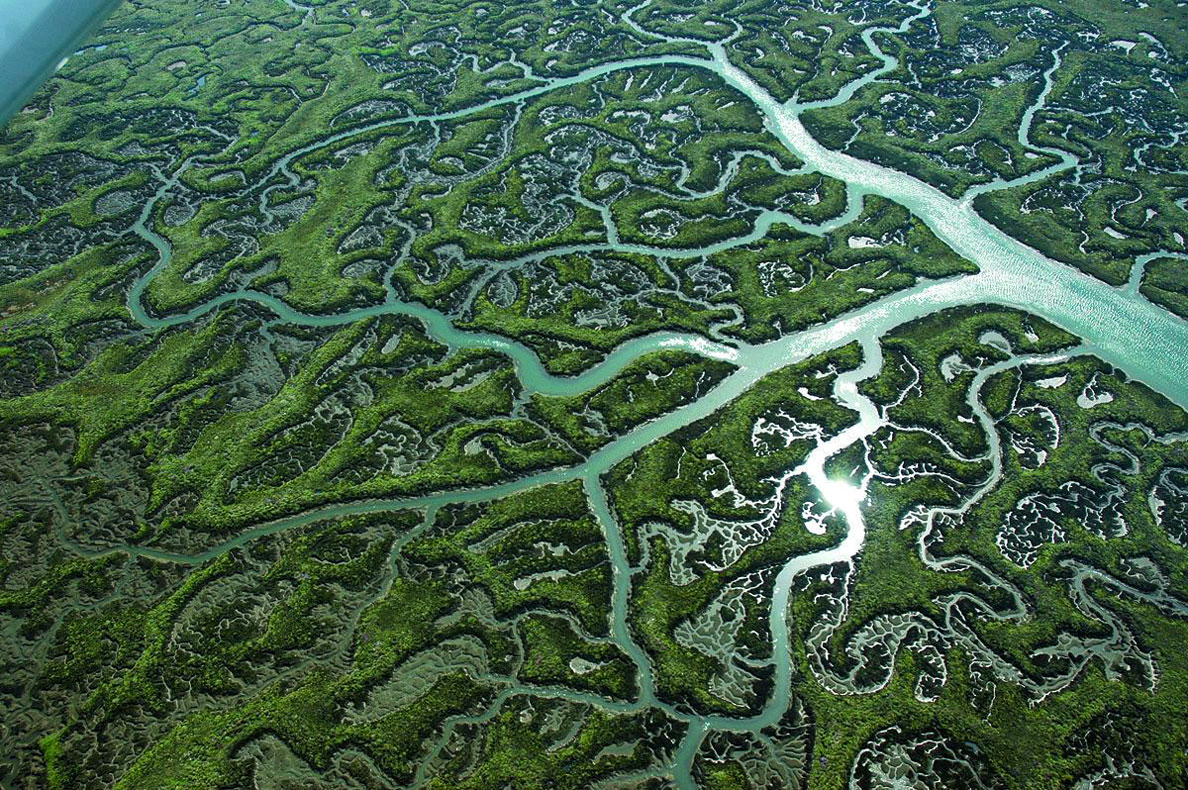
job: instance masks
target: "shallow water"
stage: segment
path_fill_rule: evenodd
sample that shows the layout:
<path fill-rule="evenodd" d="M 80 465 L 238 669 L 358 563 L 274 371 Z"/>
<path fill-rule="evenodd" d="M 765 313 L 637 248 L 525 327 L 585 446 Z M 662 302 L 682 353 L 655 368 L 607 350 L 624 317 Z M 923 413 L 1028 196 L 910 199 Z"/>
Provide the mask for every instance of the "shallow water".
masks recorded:
<path fill-rule="evenodd" d="M 389 120 L 339 133 L 282 157 L 268 174 L 296 179 L 287 167 L 300 155 L 375 129 L 430 120 L 447 120 L 514 103 L 623 70 L 663 65 L 710 70 L 754 104 L 772 132 L 810 169 L 847 183 L 852 202 L 845 216 L 816 228 L 775 212 L 764 212 L 748 235 L 694 250 L 662 250 L 619 242 L 612 234 L 607 242 L 555 250 L 534 257 L 590 250 L 610 250 L 673 257 L 698 257 L 759 239 L 778 221 L 814 234 L 857 216 L 861 194 L 879 195 L 905 206 L 956 252 L 979 266 L 979 274 L 928 282 L 887 296 L 826 323 L 763 344 L 730 346 L 692 335 L 662 332 L 625 342 L 598 365 L 573 378 L 550 375 L 530 348 L 496 334 L 458 330 L 446 315 L 421 304 L 399 302 L 392 291 L 384 304 L 330 315 L 301 314 L 276 297 L 244 289 L 224 294 L 182 313 L 161 317 L 148 316 L 142 304 L 145 287 L 171 263 L 171 247 L 148 227 L 158 202 L 176 185 L 182 169 L 172 175 L 144 208 L 134 230 L 158 249 L 160 261 L 130 288 L 128 304 L 134 318 L 148 328 L 182 325 L 230 301 L 250 301 L 270 309 L 282 322 L 329 327 L 389 313 L 419 318 L 433 337 L 453 349 L 480 348 L 499 351 L 513 360 L 526 391 L 555 395 L 578 395 L 605 382 L 643 354 L 671 347 L 731 361 L 738 369 L 701 398 L 616 438 L 576 467 L 552 470 L 508 483 L 417 498 L 331 505 L 261 525 L 203 554 L 187 557 L 139 548 L 132 551 L 175 561 L 200 562 L 266 534 L 342 515 L 417 508 L 432 513 L 443 504 L 489 500 L 550 482 L 583 479 L 592 509 L 604 532 L 614 573 L 612 634 L 637 666 L 641 693 L 635 703 L 597 703 L 617 711 L 657 706 L 690 725 L 677 753 L 674 771 L 679 787 L 692 788 L 691 767 L 699 744 L 711 729 L 758 731 L 777 722 L 789 703 L 792 679 L 786 606 L 794 578 L 811 569 L 850 561 L 864 546 L 863 489 L 827 479 L 824 465 L 834 455 L 874 432 L 881 424 L 876 407 L 858 393 L 856 383 L 880 370 L 879 338 L 900 325 L 950 307 L 986 303 L 1015 307 L 1042 317 L 1085 340 L 1084 349 L 1188 407 L 1188 323 L 1143 299 L 1137 288 L 1144 264 L 1164 252 L 1141 257 L 1129 287 L 1117 289 L 1029 248 L 977 215 L 968 199 L 956 199 L 908 175 L 825 148 L 809 134 L 798 117 L 805 109 L 843 103 L 859 88 L 894 67 L 894 60 L 880 53 L 868 30 L 863 39 L 884 65 L 849 85 L 830 101 L 782 104 L 728 60 L 722 44 L 705 44 L 706 57 L 676 56 L 643 57 L 603 65 L 462 111 Z M 617 463 L 676 430 L 712 414 L 774 370 L 855 341 L 864 347 L 864 364 L 837 379 L 833 397 L 860 417 L 854 425 L 817 446 L 799 469 L 849 526 L 845 538 L 832 548 L 789 559 L 776 578 L 769 615 L 776 675 L 771 696 L 761 714 L 747 719 L 693 716 L 656 701 L 648 659 L 632 638 L 627 618 L 632 571 L 600 478 Z M 589 702 L 597 698 L 563 689 L 531 692 Z M 501 698 L 526 690 L 512 683 Z M 1030 113 L 1018 137 L 1025 145 Z M 922 8 L 901 29 L 929 12 Z M 979 193 L 1005 185 L 1000 183 L 978 188 Z M 1073 165 L 1063 158 L 1057 169 Z"/>

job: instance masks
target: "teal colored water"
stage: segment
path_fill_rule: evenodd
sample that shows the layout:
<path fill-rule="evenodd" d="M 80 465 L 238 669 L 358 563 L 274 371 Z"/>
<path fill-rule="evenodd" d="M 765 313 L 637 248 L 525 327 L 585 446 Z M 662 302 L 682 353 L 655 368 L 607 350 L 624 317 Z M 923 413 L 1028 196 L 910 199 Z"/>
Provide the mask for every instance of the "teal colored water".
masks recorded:
<path fill-rule="evenodd" d="M 955 199 L 909 176 L 823 147 L 806 131 L 798 116 L 807 108 L 843 103 L 859 88 L 895 67 L 893 59 L 880 53 L 869 29 L 862 38 L 885 64 L 852 83 L 832 99 L 811 104 L 781 103 L 728 60 L 722 44 L 706 44 L 704 56 L 663 56 L 631 59 L 599 66 L 484 105 L 437 115 L 400 118 L 332 135 L 280 158 L 263 183 L 278 175 L 296 182 L 289 164 L 311 151 L 377 128 L 464 116 L 599 78 L 614 71 L 661 65 L 679 65 L 713 72 L 736 89 L 764 115 L 769 129 L 810 169 L 843 180 L 850 186 L 851 211 L 831 225 L 852 219 L 863 194 L 881 195 L 907 207 L 957 252 L 980 267 L 976 275 L 929 282 L 893 294 L 822 325 L 761 345 L 730 347 L 696 336 L 664 332 L 629 341 L 578 378 L 549 375 L 532 350 L 501 336 L 457 329 L 447 316 L 421 304 L 398 301 L 394 290 L 383 304 L 332 315 L 302 314 L 273 296 L 245 289 L 223 294 L 184 313 L 162 316 L 147 315 L 142 298 L 147 287 L 170 263 L 172 252 L 166 240 L 150 228 L 157 204 L 176 186 L 185 167 L 175 172 L 145 206 L 134 230 L 159 251 L 159 262 L 130 288 L 128 304 L 132 316 L 146 328 L 182 325 L 231 301 L 251 301 L 272 310 L 278 321 L 315 326 L 339 325 L 382 314 L 402 314 L 422 320 L 433 337 L 452 348 L 493 348 L 513 359 L 526 391 L 560 395 L 582 393 L 606 381 L 641 355 L 662 348 L 679 348 L 732 361 L 738 370 L 696 401 L 622 435 L 577 466 L 551 470 L 500 485 L 400 500 L 374 500 L 333 505 L 268 521 L 200 555 L 184 556 L 142 548 L 127 549 L 132 553 L 197 564 L 263 535 L 338 516 L 404 509 L 424 509 L 428 519 L 447 503 L 490 500 L 546 483 L 580 479 L 604 532 L 613 571 L 612 632 L 637 665 L 641 695 L 632 703 L 610 702 L 565 689 L 533 690 L 535 694 L 564 696 L 620 711 L 656 706 L 689 725 L 672 770 L 679 788 L 692 788 L 691 765 L 705 733 L 719 729 L 755 732 L 776 723 L 788 705 L 794 668 L 789 661 L 787 606 L 793 579 L 810 569 L 852 560 L 865 541 L 861 491 L 825 477 L 825 461 L 879 428 L 881 418 L 871 402 L 860 395 L 855 383 L 879 369 L 879 338 L 903 323 L 955 306 L 984 303 L 1006 305 L 1034 313 L 1085 339 L 1085 346 L 1071 353 L 1093 353 L 1186 407 L 1188 401 L 1188 323 L 1151 304 L 1137 292 L 1137 278 L 1146 262 L 1166 252 L 1141 257 L 1129 285 L 1117 289 L 1039 254 L 979 217 L 967 199 Z M 770 612 L 775 672 L 771 697 L 761 714 L 747 719 L 695 716 L 658 702 L 648 659 L 633 639 L 627 618 L 632 571 L 600 477 L 617 463 L 673 431 L 712 414 L 774 370 L 854 341 L 863 344 L 864 364 L 839 378 L 833 395 L 860 417 L 853 426 L 818 446 L 795 474 L 804 474 L 847 523 L 846 538 L 828 549 L 789 559 L 776 578 Z M 7 74 L 4 57 L 38 57 L 52 68 L 73 43 L 55 51 L 53 42 L 89 18 L 53 15 L 56 0 L 37 0 L 41 12 L 29 11 L 31 4 L 0 0 L 0 17 L 13 23 L 0 31 L 0 73 Z M 759 239 L 777 222 L 811 233 L 824 232 L 776 212 L 765 212 L 749 234 L 702 249 L 662 250 L 622 243 L 612 235 L 606 243 L 551 250 L 549 254 L 604 249 L 673 257 L 698 257 Z M 1045 99 L 1061 53 L 1057 49 L 1036 107 Z M 1033 108 L 1019 130 L 1019 141 L 1026 146 Z M 39 13 L 51 20 L 41 32 L 29 21 Z M 6 10 L 18 6 L 31 17 L 5 17 Z M 105 2 L 75 2 L 72 7 L 91 5 L 99 15 Z M 1061 162 L 1033 179 L 1072 165 L 1062 156 Z M 899 30 L 929 13 L 923 6 Z M 514 684 L 500 694 L 504 698 L 520 690 Z M 286 1 L 309 16 L 312 12 L 291 0 Z M 996 182 L 978 192 L 1002 187 Z"/>
<path fill-rule="evenodd" d="M 761 345 L 724 346 L 699 336 L 663 333 L 638 338 L 619 347 L 603 363 L 574 378 L 549 375 L 531 349 L 497 335 L 459 330 L 447 316 L 421 304 L 401 302 L 392 290 L 384 304 L 331 315 L 303 314 L 273 296 L 245 289 L 223 294 L 184 313 L 160 317 L 147 315 L 142 300 L 149 283 L 170 263 L 172 251 L 165 239 L 149 229 L 156 203 L 177 183 L 182 167 L 146 206 L 134 230 L 158 249 L 160 261 L 130 288 L 128 306 L 136 321 L 151 329 L 183 324 L 230 301 L 250 301 L 270 309 L 281 322 L 309 325 L 339 325 L 382 314 L 403 314 L 421 319 L 433 337 L 452 348 L 489 348 L 510 356 L 527 391 L 561 395 L 582 393 L 604 382 L 641 355 L 662 348 L 679 348 L 732 361 L 739 369 L 698 400 L 620 436 L 575 467 L 556 469 L 492 487 L 439 493 L 425 498 L 336 504 L 263 524 L 204 555 L 180 559 L 201 561 L 264 534 L 341 515 L 415 508 L 431 513 L 451 502 L 490 500 L 543 484 L 579 479 L 584 482 L 591 507 L 603 529 L 613 569 L 612 632 L 637 666 L 641 695 L 630 704 L 598 700 L 599 705 L 621 711 L 656 706 L 689 725 L 672 767 L 678 788 L 694 788 L 691 771 L 696 750 L 708 732 L 719 729 L 756 732 L 777 722 L 789 703 L 793 670 L 789 660 L 787 606 L 794 578 L 812 568 L 851 561 L 864 545 L 863 491 L 828 479 L 823 468 L 830 457 L 875 431 L 881 423 L 878 411 L 855 385 L 882 365 L 878 339 L 899 325 L 950 307 L 981 303 L 1002 304 L 1034 313 L 1085 339 L 1085 345 L 1071 353 L 1092 353 L 1188 407 L 1188 323 L 1148 302 L 1133 285 L 1117 289 L 1027 247 L 977 215 L 969 200 L 957 200 L 910 176 L 825 148 L 806 131 L 799 118 L 805 106 L 781 103 L 728 60 L 722 44 L 708 44 L 705 58 L 675 55 L 630 59 L 602 65 L 484 105 L 442 114 L 395 119 L 336 134 L 281 158 L 268 175 L 296 180 L 288 165 L 305 153 L 376 128 L 460 117 L 592 80 L 618 70 L 676 64 L 711 71 L 740 92 L 764 115 L 768 127 L 809 169 L 843 180 L 848 184 L 852 209 L 829 226 L 852 219 L 864 194 L 880 195 L 906 206 L 955 251 L 979 266 L 979 274 L 918 284 L 826 323 Z M 753 718 L 701 717 L 677 710 L 655 698 L 649 661 L 631 636 L 627 614 L 632 571 L 600 477 L 617 463 L 685 425 L 711 415 L 774 370 L 854 341 L 863 345 L 864 364 L 839 378 L 833 396 L 858 414 L 859 422 L 818 447 L 794 474 L 804 474 L 827 501 L 844 516 L 848 529 L 845 539 L 828 549 L 792 558 L 782 567 L 773 590 L 769 622 L 776 659 L 773 689 L 765 709 Z M 696 257 L 755 240 L 780 221 L 814 234 L 828 229 L 804 225 L 774 211 L 760 216 L 750 234 L 705 248 L 673 251 L 622 243 L 612 234 L 605 243 L 549 252 L 606 249 L 672 257 Z M 820 106 L 844 102 L 860 84 L 894 67 L 894 60 L 885 56 L 884 65 Z M 590 695 L 553 688 L 548 693 L 588 702 Z M 508 697 L 519 689 L 513 684 L 501 694 Z M 1140 266 L 1165 252 L 1143 257 Z"/>

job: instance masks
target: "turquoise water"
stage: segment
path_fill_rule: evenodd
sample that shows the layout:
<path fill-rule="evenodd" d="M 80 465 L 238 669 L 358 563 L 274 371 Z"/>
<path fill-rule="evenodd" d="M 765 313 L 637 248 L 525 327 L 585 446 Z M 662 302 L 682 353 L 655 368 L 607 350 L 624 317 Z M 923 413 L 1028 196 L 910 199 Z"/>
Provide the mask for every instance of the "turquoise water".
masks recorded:
<path fill-rule="evenodd" d="M 1137 279 L 1117 289 L 1043 256 L 980 218 L 966 200 L 954 199 L 910 176 L 824 148 L 805 129 L 798 116 L 808 107 L 843 103 L 860 87 L 894 67 L 894 60 L 880 53 L 869 29 L 862 38 L 885 65 L 850 84 L 834 98 L 810 104 L 781 103 L 728 60 L 721 44 L 705 45 L 704 57 L 672 55 L 629 59 L 604 65 L 466 110 L 391 120 L 335 134 L 282 157 L 261 182 L 280 174 L 295 183 L 289 164 L 306 153 L 374 129 L 429 120 L 447 120 L 517 102 L 623 70 L 666 65 L 708 70 L 739 91 L 765 118 L 769 129 L 810 169 L 846 181 L 853 204 L 840 222 L 854 217 L 860 195 L 879 194 L 907 207 L 958 253 L 979 265 L 979 274 L 926 283 L 890 295 L 829 322 L 764 344 L 727 347 L 698 336 L 664 333 L 638 338 L 619 347 L 602 363 L 576 377 L 550 376 L 531 349 L 499 335 L 457 329 L 447 316 L 421 304 L 400 302 L 393 291 L 383 304 L 332 315 L 303 314 L 273 296 L 245 289 L 224 294 L 182 313 L 161 317 L 147 315 L 142 300 L 145 289 L 170 263 L 172 252 L 166 240 L 150 229 L 157 204 L 176 186 L 185 166 L 173 174 L 145 206 L 133 230 L 156 247 L 160 261 L 131 287 L 127 306 L 141 325 L 154 329 L 184 324 L 231 301 L 250 301 L 272 310 L 279 321 L 312 326 L 339 325 L 382 314 L 402 314 L 420 319 L 433 337 L 451 348 L 488 348 L 512 358 L 526 391 L 558 395 L 582 393 L 606 381 L 643 354 L 662 348 L 679 348 L 732 361 L 739 369 L 700 399 L 618 437 L 577 466 L 551 470 L 508 483 L 417 498 L 335 504 L 269 521 L 201 554 L 185 556 L 132 546 L 127 552 L 197 564 L 263 535 L 343 515 L 406 509 L 433 511 L 447 503 L 488 501 L 541 484 L 582 479 L 592 508 L 603 529 L 613 571 L 612 632 L 637 666 L 640 696 L 631 704 L 604 701 L 566 689 L 532 689 L 533 694 L 593 702 L 616 711 L 656 706 L 689 725 L 672 769 L 679 787 L 690 788 L 693 757 L 706 732 L 719 729 L 756 732 L 777 722 L 790 699 L 793 668 L 789 660 L 787 605 L 794 577 L 813 568 L 851 560 L 862 548 L 866 532 L 861 507 L 863 492 L 825 477 L 825 461 L 877 429 L 881 419 L 873 405 L 859 394 L 855 383 L 879 369 L 879 338 L 903 323 L 954 306 L 982 303 L 1009 305 L 1043 316 L 1087 341 L 1076 353 L 1091 352 L 1188 407 L 1188 324 L 1147 302 L 1137 291 Z M 633 639 L 627 620 L 632 571 L 600 477 L 612 466 L 673 431 L 712 414 L 772 371 L 853 341 L 863 344 L 864 365 L 838 379 L 833 395 L 860 417 L 854 425 L 817 447 L 795 474 L 804 474 L 847 523 L 847 536 L 829 549 L 789 559 L 775 581 L 769 623 L 776 662 L 772 693 L 765 710 L 753 718 L 699 717 L 657 701 L 649 661 Z M 106 0 L 0 2 L 0 74 L 9 75 L 6 57 L 51 70 L 109 4 Z M 698 257 L 758 239 L 779 221 L 811 233 L 823 231 L 776 212 L 765 212 L 749 234 L 702 249 L 662 250 L 622 243 L 612 234 L 605 243 L 550 250 L 549 254 L 604 249 L 672 257 Z M 1056 50 L 1037 108 L 1046 95 L 1061 54 Z M 1018 133 L 1026 146 L 1032 109 Z M 918 5 L 919 13 L 904 22 L 901 29 L 929 12 Z M 1140 258 L 1135 278 L 1149 259 L 1166 253 Z M 513 685 L 502 693 L 503 698 L 522 689 Z M 292 7 L 310 16 L 305 7 L 287 0 Z M 69 5 L 73 10 L 65 15 L 54 10 Z M 1060 169 L 1072 164 L 1061 156 Z"/>
<path fill-rule="evenodd" d="M 847 182 L 851 199 L 867 194 L 881 195 L 907 207 L 957 252 L 978 265 L 980 273 L 922 284 L 888 296 L 827 323 L 763 344 L 728 347 L 697 336 L 663 333 L 637 338 L 619 347 L 601 364 L 574 378 L 549 375 L 531 349 L 498 335 L 460 330 L 445 315 L 421 304 L 400 302 L 394 293 L 381 305 L 330 315 L 303 314 L 273 296 L 245 289 L 223 294 L 184 313 L 162 317 L 148 316 L 141 301 L 146 287 L 171 262 L 171 248 L 148 224 L 157 203 L 177 182 L 179 170 L 146 206 L 134 230 L 158 249 L 160 261 L 130 289 L 128 305 L 134 318 L 149 329 L 183 324 L 230 301 L 250 301 L 270 309 L 281 322 L 318 326 L 339 325 L 383 313 L 418 317 L 436 339 L 452 348 L 489 348 L 505 353 L 514 361 L 526 391 L 560 395 L 581 393 L 605 381 L 646 352 L 675 347 L 732 361 L 739 369 L 698 400 L 622 435 L 573 468 L 554 469 L 500 485 L 415 498 L 335 504 L 264 524 L 187 561 L 200 562 L 261 535 L 347 514 L 416 508 L 431 511 L 451 502 L 490 500 L 542 484 L 582 479 L 591 507 L 603 529 L 613 570 L 612 634 L 636 664 L 640 695 L 633 703 L 597 702 L 610 710 L 636 710 L 655 705 L 689 725 L 671 768 L 679 788 L 693 788 L 691 770 L 696 750 L 708 732 L 719 729 L 756 732 L 776 723 L 789 703 L 793 670 L 789 660 L 787 606 L 794 578 L 812 568 L 851 561 L 863 546 L 866 532 L 860 505 L 865 492 L 826 478 L 825 461 L 879 428 L 878 410 L 857 391 L 856 382 L 876 372 L 881 362 L 878 339 L 899 325 L 950 307 L 981 303 L 1008 305 L 1042 316 L 1086 340 L 1074 353 L 1093 353 L 1188 407 L 1188 323 L 1151 304 L 1132 287 L 1114 288 L 1029 248 L 982 219 L 966 200 L 955 199 L 907 175 L 823 147 L 800 124 L 801 105 L 780 103 L 728 60 L 721 44 L 710 44 L 705 57 L 669 56 L 630 59 L 599 66 L 481 106 L 437 115 L 395 119 L 336 134 L 281 158 L 268 175 L 295 179 L 288 166 L 301 155 L 373 129 L 422 121 L 456 118 L 592 80 L 622 69 L 669 65 L 706 69 L 740 92 L 765 117 L 768 128 L 809 168 Z M 675 709 L 656 699 L 649 660 L 631 636 L 627 618 L 632 572 L 600 478 L 610 467 L 671 432 L 714 413 L 772 371 L 855 340 L 863 344 L 865 364 L 838 379 L 833 396 L 860 416 L 857 423 L 816 448 L 795 474 L 803 474 L 847 522 L 846 538 L 828 549 L 788 559 L 773 588 L 769 625 L 776 659 L 772 693 L 763 711 L 751 718 L 701 717 Z M 611 234 L 607 242 L 570 249 L 606 249 L 674 257 L 697 257 L 755 239 L 786 218 L 771 212 L 760 217 L 749 235 L 701 249 L 678 251 L 623 244 Z M 591 701 L 591 697 L 565 688 L 531 689 L 533 694 Z M 852 92 L 852 85 L 827 103 L 842 103 Z M 523 689 L 513 684 L 501 693 L 504 698 Z M 823 231 L 797 222 L 804 232 Z"/>

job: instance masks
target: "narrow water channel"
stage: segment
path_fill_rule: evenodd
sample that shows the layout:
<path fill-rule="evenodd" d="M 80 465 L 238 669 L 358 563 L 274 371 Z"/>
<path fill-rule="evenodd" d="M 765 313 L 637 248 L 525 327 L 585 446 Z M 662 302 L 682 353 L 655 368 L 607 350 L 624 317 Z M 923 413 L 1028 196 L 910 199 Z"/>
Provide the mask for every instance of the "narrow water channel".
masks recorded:
<path fill-rule="evenodd" d="M 676 55 L 635 58 L 600 66 L 465 110 L 389 120 L 333 135 L 282 157 L 261 183 L 279 174 L 295 182 L 289 167 L 296 157 L 376 129 L 431 120 L 448 120 L 519 102 L 623 70 L 665 66 L 710 70 L 754 105 L 778 139 L 811 170 L 845 182 L 852 200 L 845 216 L 817 228 L 772 211 L 762 214 L 749 235 L 702 248 L 673 251 L 621 243 L 612 232 L 606 242 L 568 247 L 535 256 L 606 250 L 691 259 L 761 239 L 775 223 L 787 223 L 805 232 L 819 233 L 855 218 L 862 194 L 878 195 L 905 206 L 956 252 L 980 267 L 978 274 L 918 284 L 825 323 L 763 344 L 724 345 L 693 334 L 659 333 L 629 341 L 578 377 L 550 375 L 531 349 L 496 334 L 458 330 L 447 316 L 422 304 L 395 301 L 332 315 L 305 315 L 270 295 L 243 289 L 221 295 L 185 312 L 162 317 L 149 316 L 143 306 L 144 290 L 171 263 L 170 245 L 150 228 L 157 204 L 177 183 L 182 170 L 163 180 L 160 190 L 146 205 L 133 230 L 157 249 L 160 260 L 131 287 L 127 304 L 134 318 L 147 328 L 182 325 L 231 301 L 251 301 L 272 311 L 280 321 L 309 326 L 340 325 L 379 315 L 398 314 L 419 318 L 434 338 L 452 349 L 487 348 L 507 355 L 514 362 L 525 390 L 552 395 L 577 395 L 599 386 L 645 354 L 674 347 L 733 362 L 738 369 L 701 398 L 618 437 L 578 466 L 539 473 L 509 483 L 418 498 L 336 504 L 264 524 L 202 554 L 186 557 L 141 548 L 132 551 L 175 561 L 202 562 L 265 534 L 337 516 L 402 509 L 434 509 L 449 503 L 490 500 L 545 483 L 582 479 L 592 510 L 603 528 L 613 571 L 612 635 L 638 667 L 640 700 L 619 710 L 655 705 L 688 723 L 688 733 L 679 747 L 673 772 L 681 789 L 693 788 L 692 765 L 702 738 L 713 729 L 758 731 L 777 722 L 789 703 L 792 681 L 787 614 L 790 591 L 797 576 L 814 568 L 851 561 L 864 545 L 863 487 L 828 479 L 824 470 L 829 459 L 874 432 L 881 424 L 878 409 L 858 392 L 857 382 L 879 373 L 879 339 L 900 325 L 950 307 L 983 303 L 1014 307 L 1042 317 L 1085 340 L 1085 349 L 1188 408 L 1188 324 L 1141 297 L 1136 279 L 1120 290 L 1094 279 L 1019 242 L 976 214 L 968 197 L 958 200 L 908 175 L 824 147 L 804 128 L 799 115 L 808 109 L 842 104 L 864 85 L 895 67 L 895 60 L 879 51 L 869 29 L 863 39 L 883 64 L 824 102 L 782 104 L 729 60 L 723 43 L 704 43 L 705 57 Z M 776 576 L 769 618 L 775 668 L 773 693 L 759 716 L 743 719 L 692 716 L 657 702 L 648 658 L 632 637 L 627 617 L 632 578 L 621 535 L 600 480 L 605 472 L 651 443 L 713 413 L 775 370 L 857 340 L 864 351 L 862 366 L 837 378 L 833 397 L 858 415 L 854 425 L 817 445 L 800 470 L 847 524 L 846 537 L 834 547 L 789 559 Z M 1040 148 L 1062 160 L 1036 177 L 1073 165 L 1070 156 Z M 1061 54 L 1058 49 L 1037 106 L 1047 94 Z M 930 13 L 921 3 L 897 31 Z M 1146 262 L 1167 253 L 1151 253 L 1135 267 L 1139 277 Z M 1025 145 L 1032 109 L 1018 134 Z M 975 194 L 1004 185 L 980 186 Z M 512 685 L 501 698 L 521 689 Z"/>

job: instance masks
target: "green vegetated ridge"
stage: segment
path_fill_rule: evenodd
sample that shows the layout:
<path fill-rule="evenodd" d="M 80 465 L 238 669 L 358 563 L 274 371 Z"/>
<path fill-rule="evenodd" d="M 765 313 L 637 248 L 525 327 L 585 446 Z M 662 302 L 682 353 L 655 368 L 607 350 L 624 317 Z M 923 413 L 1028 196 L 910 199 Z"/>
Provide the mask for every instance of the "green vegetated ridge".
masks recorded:
<path fill-rule="evenodd" d="M 962 296 L 923 310 L 932 293 L 980 273 L 905 206 L 816 172 L 790 150 L 754 98 L 722 79 L 715 51 L 801 120 L 820 143 L 933 185 L 1042 254 L 1185 316 L 1185 10 L 1173 2 L 788 6 L 769 3 L 395 3 L 382 0 L 146 2 L 122 6 L 0 132 L 0 669 L 0 784 L 52 788 L 514 788 L 1177 787 L 1187 782 L 1188 414 L 1040 316 Z"/>

